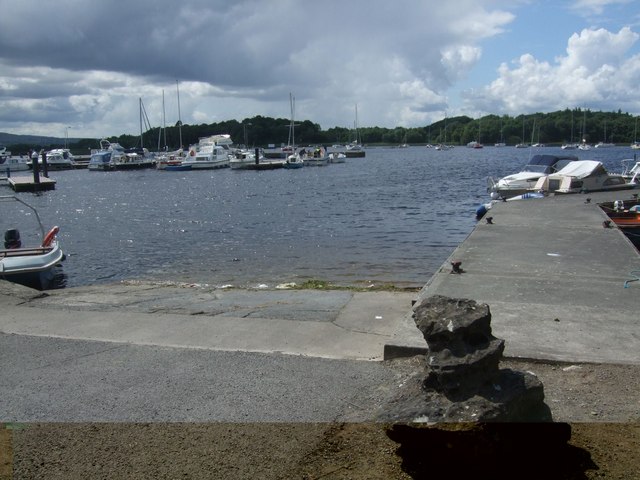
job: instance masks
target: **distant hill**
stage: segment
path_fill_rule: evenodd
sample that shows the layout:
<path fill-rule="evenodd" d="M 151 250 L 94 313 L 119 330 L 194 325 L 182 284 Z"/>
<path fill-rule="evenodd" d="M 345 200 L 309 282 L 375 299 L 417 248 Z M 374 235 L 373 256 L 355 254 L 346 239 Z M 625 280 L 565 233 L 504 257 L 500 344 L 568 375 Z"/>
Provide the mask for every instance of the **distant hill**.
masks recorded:
<path fill-rule="evenodd" d="M 64 145 L 65 141 L 65 138 L 30 135 L 19 135 L 2 132 L 0 132 L 0 144 L 4 145 L 8 147 L 12 145 L 21 144 L 45 145 L 58 144 Z M 69 138 L 66 143 L 75 143 L 81 139 L 75 139 Z"/>

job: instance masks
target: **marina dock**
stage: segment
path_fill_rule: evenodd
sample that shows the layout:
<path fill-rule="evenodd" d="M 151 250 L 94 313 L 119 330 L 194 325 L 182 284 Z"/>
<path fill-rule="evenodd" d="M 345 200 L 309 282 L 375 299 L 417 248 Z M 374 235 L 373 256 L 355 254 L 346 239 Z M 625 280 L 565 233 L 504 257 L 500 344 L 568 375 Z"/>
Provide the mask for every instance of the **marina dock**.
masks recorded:
<path fill-rule="evenodd" d="M 16 192 L 31 192 L 51 190 L 55 189 L 56 181 L 47 177 L 41 176 L 37 182 L 34 180 L 33 176 L 27 176 L 13 177 L 7 177 L 7 184 Z"/>
<path fill-rule="evenodd" d="M 625 364 L 640 365 L 640 253 L 619 228 L 604 225 L 609 218 L 597 204 L 622 199 L 629 205 L 638 203 L 636 190 L 558 196 L 536 199 L 496 203 L 420 292 L 417 301 L 432 295 L 471 299 L 491 306 L 493 336 L 505 339 L 505 357 L 548 361 Z M 385 359 L 426 352 L 426 346 L 409 313 L 397 331 L 395 339 L 385 345 Z M 460 273 L 454 273 L 454 262 Z"/>

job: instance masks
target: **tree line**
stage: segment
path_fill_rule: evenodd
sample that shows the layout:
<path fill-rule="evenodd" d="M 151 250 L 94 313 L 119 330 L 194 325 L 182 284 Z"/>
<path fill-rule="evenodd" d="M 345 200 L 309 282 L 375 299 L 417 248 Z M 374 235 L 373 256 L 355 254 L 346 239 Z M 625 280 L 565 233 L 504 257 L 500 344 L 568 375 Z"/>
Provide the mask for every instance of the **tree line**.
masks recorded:
<path fill-rule="evenodd" d="M 295 145 L 323 145 L 346 144 L 356 139 L 356 134 L 362 143 L 370 145 L 431 144 L 445 143 L 455 145 L 465 145 L 473 140 L 488 145 L 500 142 L 511 146 L 520 143 L 542 143 L 548 145 L 559 145 L 570 142 L 578 143 L 584 140 L 591 145 L 601 141 L 623 145 L 637 141 L 637 117 L 624 112 L 597 112 L 576 108 L 547 113 L 538 113 L 514 116 L 490 114 L 476 119 L 465 116 L 450 117 L 426 126 L 407 128 L 360 127 L 357 133 L 352 129 L 337 126 L 323 131 L 320 125 L 309 120 L 299 121 L 295 126 Z M 216 123 L 195 125 L 177 124 L 166 128 L 154 127 L 139 135 L 123 135 L 106 138 L 112 142 L 117 142 L 126 148 L 145 147 L 151 151 L 172 150 L 198 143 L 199 138 L 217 134 L 229 134 L 236 145 L 245 145 L 250 148 L 286 145 L 289 141 L 290 119 L 272 118 L 258 115 L 241 121 L 231 120 Z M 86 155 L 90 149 L 99 148 L 99 139 L 82 139 L 68 144 L 75 155 Z M 13 154 L 24 151 L 64 147 L 62 139 L 59 144 L 41 145 L 13 145 Z"/>

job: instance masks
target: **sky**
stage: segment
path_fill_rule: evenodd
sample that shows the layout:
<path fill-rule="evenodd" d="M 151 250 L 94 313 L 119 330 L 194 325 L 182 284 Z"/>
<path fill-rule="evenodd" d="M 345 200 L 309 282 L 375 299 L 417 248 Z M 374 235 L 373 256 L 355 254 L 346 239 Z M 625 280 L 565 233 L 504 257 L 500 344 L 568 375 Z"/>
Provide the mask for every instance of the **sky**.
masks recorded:
<path fill-rule="evenodd" d="M 123 134 L 140 135 L 140 99 L 151 127 L 174 126 L 179 119 L 185 124 L 207 124 L 235 119 L 239 121 L 259 115 L 277 118 L 291 118 L 290 95 L 295 98 L 295 120 L 310 120 L 325 129 L 336 127 L 353 128 L 357 117 L 358 127 L 422 127 L 449 116 L 466 115 L 476 118 L 489 114 L 515 115 L 572 108 L 640 114 L 640 4 L 639 0 L 321 0 L 65 0 L 0 0 L 0 97 L 0 132 L 75 138 L 101 138 Z"/>

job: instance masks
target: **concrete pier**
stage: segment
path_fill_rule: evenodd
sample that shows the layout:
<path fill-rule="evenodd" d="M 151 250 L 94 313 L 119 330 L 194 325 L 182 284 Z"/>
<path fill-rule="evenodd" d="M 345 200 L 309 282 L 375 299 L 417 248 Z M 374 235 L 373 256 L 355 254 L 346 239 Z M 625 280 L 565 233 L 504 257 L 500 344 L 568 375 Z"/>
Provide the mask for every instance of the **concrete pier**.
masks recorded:
<path fill-rule="evenodd" d="M 628 206 L 637 202 L 632 196 L 637 190 L 580 194 L 496 203 L 417 296 L 417 302 L 432 294 L 471 299 L 489 305 L 492 313 L 493 335 L 506 340 L 505 356 L 537 360 L 626 364 L 640 364 L 640 281 L 626 282 L 633 279 L 632 272 L 640 270 L 640 254 L 619 228 L 605 228 L 603 224 L 608 218 L 597 203 L 623 199 Z M 426 350 L 425 342 L 418 333 L 409 313 L 399 327 L 394 340 L 385 345 L 385 359 Z M 452 273 L 454 263 L 460 262 L 461 273 Z"/>

